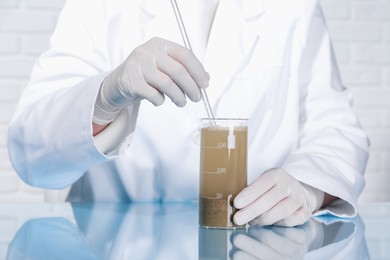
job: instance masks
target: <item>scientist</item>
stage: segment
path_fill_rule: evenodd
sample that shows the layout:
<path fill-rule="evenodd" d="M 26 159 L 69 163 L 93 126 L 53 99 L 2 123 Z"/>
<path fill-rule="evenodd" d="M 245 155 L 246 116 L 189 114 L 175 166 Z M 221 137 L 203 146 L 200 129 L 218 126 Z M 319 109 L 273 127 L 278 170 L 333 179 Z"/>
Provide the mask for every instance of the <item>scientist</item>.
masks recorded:
<path fill-rule="evenodd" d="M 51 48 L 41 56 L 33 70 L 30 81 L 21 98 L 9 128 L 8 147 L 12 164 L 21 178 L 30 185 L 47 189 L 62 189 L 71 185 L 68 201 L 190 201 L 198 198 L 199 172 L 199 119 L 206 116 L 200 97 L 200 88 L 206 88 L 215 116 L 248 118 L 250 123 L 248 141 L 248 185 L 233 201 L 238 210 L 233 219 L 238 224 L 279 225 L 292 226 L 302 224 L 314 214 L 328 213 L 343 217 L 356 216 L 356 201 L 364 186 L 363 176 L 368 156 L 368 140 L 351 108 L 351 96 L 341 83 L 329 36 L 319 4 L 314 0 L 283 1 L 279 0 L 178 0 L 192 46 L 193 52 L 183 47 L 180 33 L 170 1 L 154 0 L 135 1 L 117 0 L 67 0 L 59 19 L 57 27 L 51 39 Z"/>

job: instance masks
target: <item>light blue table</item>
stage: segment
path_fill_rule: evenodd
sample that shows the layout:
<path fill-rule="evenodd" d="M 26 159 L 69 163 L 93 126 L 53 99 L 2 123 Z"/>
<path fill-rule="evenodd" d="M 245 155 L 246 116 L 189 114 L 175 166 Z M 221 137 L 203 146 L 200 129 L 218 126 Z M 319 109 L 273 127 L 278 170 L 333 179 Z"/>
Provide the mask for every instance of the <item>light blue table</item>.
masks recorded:
<path fill-rule="evenodd" d="M 327 217 L 313 219 L 302 226 L 293 228 L 273 227 L 250 227 L 234 230 L 221 230 L 203 229 L 198 226 L 198 206 L 194 204 L 113 204 L 107 203 L 85 204 L 14 203 L 2 204 L 0 206 L 0 242 L 4 246 L 1 257 L 14 260 L 23 259 L 173 259 L 390 259 L 390 204 L 361 204 L 359 217 L 350 220 Z"/>

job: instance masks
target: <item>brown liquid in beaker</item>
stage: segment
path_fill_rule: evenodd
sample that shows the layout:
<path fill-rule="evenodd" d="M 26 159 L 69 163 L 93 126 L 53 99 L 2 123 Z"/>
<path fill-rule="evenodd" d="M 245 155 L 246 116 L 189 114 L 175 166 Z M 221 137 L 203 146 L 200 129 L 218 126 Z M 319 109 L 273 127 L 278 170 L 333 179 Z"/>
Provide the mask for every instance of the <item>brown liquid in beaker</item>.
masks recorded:
<path fill-rule="evenodd" d="M 200 225 L 205 227 L 226 228 L 230 228 L 239 227 L 232 222 L 232 218 L 236 210 L 233 206 L 233 201 L 235 197 L 241 190 L 247 186 L 247 126 L 234 127 L 235 145 L 234 149 L 228 149 L 228 143 L 229 127 L 211 126 L 201 129 L 201 151 L 200 172 L 201 176 L 200 181 L 200 202 L 199 221 Z"/>

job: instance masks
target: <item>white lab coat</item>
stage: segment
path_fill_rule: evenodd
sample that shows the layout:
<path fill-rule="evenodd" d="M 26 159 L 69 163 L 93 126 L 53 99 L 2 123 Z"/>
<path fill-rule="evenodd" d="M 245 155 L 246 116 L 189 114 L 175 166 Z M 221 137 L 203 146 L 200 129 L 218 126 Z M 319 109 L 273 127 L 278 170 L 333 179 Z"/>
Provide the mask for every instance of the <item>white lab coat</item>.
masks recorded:
<path fill-rule="evenodd" d="M 188 102 L 184 108 L 177 108 L 169 99 L 159 108 L 145 101 L 126 110 L 113 124 L 117 126 L 103 131 L 102 136 L 117 148 L 104 155 L 96 146 L 91 133 L 91 125 L 94 103 L 101 83 L 107 73 L 121 63 L 135 47 L 156 36 L 182 43 L 181 36 L 169 1 L 154 0 L 138 1 L 114 0 L 68 0 L 60 17 L 57 28 L 52 38 L 50 50 L 43 54 L 34 68 L 30 82 L 22 96 L 9 129 L 9 153 L 14 167 L 22 179 L 33 186 L 58 189 L 74 184 L 70 197 L 74 199 L 153 201 L 180 201 L 197 199 L 199 178 L 199 119 L 205 116 L 203 104 Z M 328 207 L 325 211 L 341 216 L 351 216 L 355 214 L 356 201 L 364 186 L 363 175 L 368 155 L 368 140 L 351 108 L 351 95 L 342 85 L 321 9 L 315 0 L 284 1 L 278 0 L 224 0 L 219 3 L 202 63 L 212 78 L 207 92 L 216 117 L 232 117 L 249 118 L 248 161 L 248 182 L 250 183 L 264 171 L 274 167 L 282 167 L 298 180 L 318 188 L 342 199 Z M 201 18 L 190 14 L 183 14 L 185 23 L 195 22 Z"/>

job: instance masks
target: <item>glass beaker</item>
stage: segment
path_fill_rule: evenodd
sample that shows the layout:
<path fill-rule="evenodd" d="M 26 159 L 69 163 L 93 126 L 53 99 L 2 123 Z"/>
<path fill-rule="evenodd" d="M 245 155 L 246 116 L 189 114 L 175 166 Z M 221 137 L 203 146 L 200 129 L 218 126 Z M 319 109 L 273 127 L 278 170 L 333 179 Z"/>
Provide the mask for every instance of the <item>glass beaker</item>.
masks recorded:
<path fill-rule="evenodd" d="M 237 226 L 233 221 L 233 216 L 236 211 L 233 205 L 233 200 L 238 193 L 247 186 L 247 145 L 248 123 L 248 119 L 240 119 L 218 118 L 214 119 L 204 118 L 201 122 L 200 168 L 199 222 L 200 226 L 211 228 L 235 228 L 244 226 Z"/>

